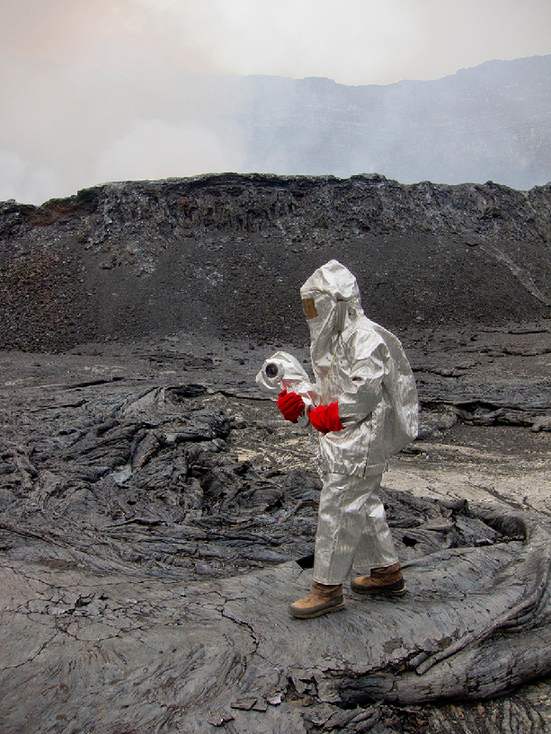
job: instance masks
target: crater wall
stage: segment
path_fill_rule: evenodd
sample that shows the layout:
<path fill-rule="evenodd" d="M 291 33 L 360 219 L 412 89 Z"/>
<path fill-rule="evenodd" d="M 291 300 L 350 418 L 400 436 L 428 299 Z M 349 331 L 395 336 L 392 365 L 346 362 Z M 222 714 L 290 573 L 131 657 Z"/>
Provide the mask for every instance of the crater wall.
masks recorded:
<path fill-rule="evenodd" d="M 357 274 L 367 315 L 391 329 L 480 323 L 488 324 L 549 318 L 551 311 L 551 184 L 523 192 L 490 182 L 484 184 L 438 185 L 427 182 L 405 185 L 372 173 L 348 178 L 227 173 L 182 179 L 112 183 L 83 190 L 68 199 L 52 200 L 39 207 L 8 201 L 0 204 L 0 348 L 58 351 L 86 342 L 187 330 L 210 335 L 304 343 L 308 336 L 299 300 L 299 287 L 315 268 L 335 257 Z"/>

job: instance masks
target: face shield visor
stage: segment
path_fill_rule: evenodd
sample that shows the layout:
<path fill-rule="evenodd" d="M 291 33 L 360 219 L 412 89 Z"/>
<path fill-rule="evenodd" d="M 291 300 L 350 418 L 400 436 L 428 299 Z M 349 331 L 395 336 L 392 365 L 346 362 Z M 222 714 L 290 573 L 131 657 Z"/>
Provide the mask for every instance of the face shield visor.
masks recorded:
<path fill-rule="evenodd" d="M 315 301 L 316 300 L 312 297 L 308 298 L 302 298 L 302 305 L 305 316 L 308 321 L 318 316 L 318 312 L 316 308 Z"/>

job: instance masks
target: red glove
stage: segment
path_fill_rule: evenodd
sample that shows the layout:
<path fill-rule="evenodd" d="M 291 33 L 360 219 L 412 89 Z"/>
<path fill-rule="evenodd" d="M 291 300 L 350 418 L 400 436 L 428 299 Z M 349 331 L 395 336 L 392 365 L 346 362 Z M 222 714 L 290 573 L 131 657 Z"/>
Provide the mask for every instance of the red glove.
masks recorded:
<path fill-rule="evenodd" d="M 313 409 L 309 414 L 309 419 L 312 426 L 322 433 L 325 434 L 331 431 L 341 431 L 344 427 L 339 419 L 338 410 L 338 402 L 333 402 L 328 406 L 320 405 Z"/>
<path fill-rule="evenodd" d="M 284 388 L 280 394 L 277 403 L 278 407 L 285 419 L 295 423 L 303 411 L 305 406 L 304 402 L 301 396 L 293 392 L 288 393 Z"/>

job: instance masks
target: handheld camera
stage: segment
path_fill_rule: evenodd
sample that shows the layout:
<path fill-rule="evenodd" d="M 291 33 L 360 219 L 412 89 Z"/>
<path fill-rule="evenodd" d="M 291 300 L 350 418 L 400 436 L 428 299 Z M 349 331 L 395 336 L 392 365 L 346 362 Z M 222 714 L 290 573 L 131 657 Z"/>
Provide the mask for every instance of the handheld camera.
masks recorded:
<path fill-rule="evenodd" d="M 301 396 L 305 404 L 305 415 L 298 420 L 299 425 L 307 425 L 308 421 L 306 415 L 308 407 L 319 404 L 319 398 L 315 388 L 311 383 L 308 375 L 293 355 L 279 351 L 266 360 L 256 377 L 256 381 L 261 390 L 276 399 L 283 388 L 290 392 L 295 392 Z"/>

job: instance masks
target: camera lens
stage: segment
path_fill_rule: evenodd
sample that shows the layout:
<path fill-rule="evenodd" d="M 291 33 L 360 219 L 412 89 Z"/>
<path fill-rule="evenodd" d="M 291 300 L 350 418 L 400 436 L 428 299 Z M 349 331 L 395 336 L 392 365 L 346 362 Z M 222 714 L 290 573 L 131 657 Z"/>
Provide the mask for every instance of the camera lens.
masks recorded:
<path fill-rule="evenodd" d="M 273 363 L 270 363 L 266 365 L 265 371 L 268 378 L 274 378 L 277 376 L 278 372 L 278 368 L 277 364 Z"/>

